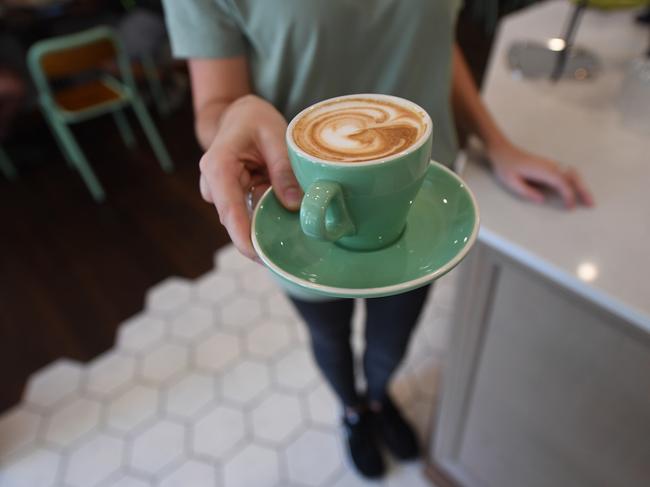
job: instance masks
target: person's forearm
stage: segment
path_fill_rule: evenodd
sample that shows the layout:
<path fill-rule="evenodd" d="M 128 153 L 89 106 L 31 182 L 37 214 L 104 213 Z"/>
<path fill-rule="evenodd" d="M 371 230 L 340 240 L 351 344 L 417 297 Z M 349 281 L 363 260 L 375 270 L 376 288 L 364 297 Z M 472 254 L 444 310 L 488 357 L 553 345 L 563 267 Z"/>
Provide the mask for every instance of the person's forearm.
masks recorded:
<path fill-rule="evenodd" d="M 219 129 L 220 121 L 229 106 L 251 92 L 249 83 L 247 61 L 243 55 L 238 57 L 218 59 L 189 59 L 188 65 L 192 87 L 193 105 L 195 116 L 195 131 L 200 144 L 205 151 L 210 147 Z"/>
<path fill-rule="evenodd" d="M 208 149 L 212 143 L 219 129 L 219 125 L 223 114 L 232 102 L 228 101 L 216 101 L 200 108 L 195 115 L 195 132 L 200 145 L 204 150 Z"/>
<path fill-rule="evenodd" d="M 481 98 L 460 48 L 457 44 L 454 44 L 453 52 L 452 81 L 452 105 L 455 117 L 461 128 L 469 134 L 474 134 L 479 137 L 489 152 L 498 151 L 500 147 L 508 144 L 508 140 L 498 127 Z"/>

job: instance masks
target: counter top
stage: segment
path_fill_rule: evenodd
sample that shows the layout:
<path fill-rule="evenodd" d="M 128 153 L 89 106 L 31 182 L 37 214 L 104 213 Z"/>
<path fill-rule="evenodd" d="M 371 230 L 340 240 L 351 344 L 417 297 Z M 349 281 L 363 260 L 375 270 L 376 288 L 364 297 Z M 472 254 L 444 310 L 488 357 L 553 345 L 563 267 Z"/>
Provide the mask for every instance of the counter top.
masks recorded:
<path fill-rule="evenodd" d="M 564 80 L 554 84 L 549 81 L 520 79 L 512 75 L 507 66 L 506 53 L 514 40 L 543 40 L 560 35 L 572 4 L 564 1 L 552 1 L 531 7 L 509 17 L 503 22 L 494 47 L 483 90 L 484 99 L 501 127 L 514 142 L 529 150 L 576 167 L 595 195 L 596 207 L 565 211 L 557 201 L 541 205 L 525 202 L 503 190 L 485 167 L 470 161 L 461 173 L 476 194 L 481 212 L 482 226 L 480 238 L 618 315 L 650 332 L 650 133 L 624 126 L 619 106 L 626 66 L 640 57 L 647 45 L 648 30 L 632 23 L 636 10 L 601 11 L 587 8 L 577 33 L 575 43 L 595 53 L 601 62 L 601 71 L 595 79 L 583 82 Z"/>

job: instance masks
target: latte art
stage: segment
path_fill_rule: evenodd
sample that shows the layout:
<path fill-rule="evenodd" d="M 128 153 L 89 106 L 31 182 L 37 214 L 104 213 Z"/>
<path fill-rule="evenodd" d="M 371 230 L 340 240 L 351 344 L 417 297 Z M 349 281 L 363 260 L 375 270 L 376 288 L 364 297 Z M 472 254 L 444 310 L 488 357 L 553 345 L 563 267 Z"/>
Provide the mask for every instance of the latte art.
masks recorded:
<path fill-rule="evenodd" d="M 412 108 L 384 98 L 369 98 L 355 97 L 338 99 L 318 105 L 302 114 L 293 127 L 292 136 L 297 146 L 308 154 L 328 161 L 345 162 L 361 162 L 385 158 L 404 151 L 417 142 L 427 130 L 427 116 L 416 108 Z"/>

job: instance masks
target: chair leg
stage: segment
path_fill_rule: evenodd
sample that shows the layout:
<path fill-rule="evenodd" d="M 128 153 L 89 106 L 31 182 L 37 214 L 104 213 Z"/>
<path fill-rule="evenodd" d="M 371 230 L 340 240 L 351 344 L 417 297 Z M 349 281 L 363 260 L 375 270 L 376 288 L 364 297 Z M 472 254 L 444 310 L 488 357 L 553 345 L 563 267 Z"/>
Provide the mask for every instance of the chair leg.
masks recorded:
<path fill-rule="evenodd" d="M 77 143 L 72 133 L 67 125 L 53 117 L 49 117 L 54 131 L 61 145 L 64 149 L 64 153 L 67 153 L 76 168 L 79 172 L 87 187 L 96 202 L 102 202 L 105 198 L 105 194 L 102 186 Z"/>
<path fill-rule="evenodd" d="M 0 147 L 0 170 L 8 180 L 13 181 L 17 180 L 17 173 L 14 166 L 11 161 L 9 157 L 6 153 L 2 147 Z"/>
<path fill-rule="evenodd" d="M 155 65 L 153 58 L 149 55 L 144 55 L 140 60 L 148 84 L 158 112 L 162 116 L 169 115 L 170 109 L 167 97 L 162 85 L 159 75 L 158 70 Z"/>
<path fill-rule="evenodd" d="M 113 117 L 116 124 L 121 137 L 124 143 L 128 148 L 132 148 L 135 146 L 136 142 L 133 132 L 126 116 L 123 110 L 119 110 L 114 112 L 113 113 Z"/>
<path fill-rule="evenodd" d="M 170 173 L 173 169 L 173 164 L 165 146 L 144 104 L 138 96 L 134 95 L 132 100 L 132 104 L 137 117 L 158 159 L 160 165 L 165 172 Z"/>
<path fill-rule="evenodd" d="M 71 156 L 63 142 L 60 138 L 55 128 L 56 121 L 54 119 L 47 110 L 43 107 L 42 112 L 47 122 L 58 147 L 60 151 L 63 155 L 67 163 L 68 167 L 75 168 L 76 170 L 76 166 Z"/>

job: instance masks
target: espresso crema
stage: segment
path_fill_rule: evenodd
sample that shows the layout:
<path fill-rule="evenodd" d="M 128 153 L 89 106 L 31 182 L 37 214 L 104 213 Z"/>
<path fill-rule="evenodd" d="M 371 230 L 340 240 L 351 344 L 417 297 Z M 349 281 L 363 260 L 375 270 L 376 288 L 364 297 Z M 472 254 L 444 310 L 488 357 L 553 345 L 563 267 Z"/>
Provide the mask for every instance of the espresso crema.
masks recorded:
<path fill-rule="evenodd" d="M 294 125 L 291 134 L 296 145 L 307 154 L 327 161 L 340 162 L 362 162 L 385 158 L 399 153 L 416 144 L 428 129 L 428 118 L 422 110 L 387 98 L 353 97 L 345 97 L 316 105 L 299 116 Z"/>

